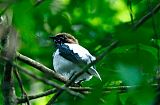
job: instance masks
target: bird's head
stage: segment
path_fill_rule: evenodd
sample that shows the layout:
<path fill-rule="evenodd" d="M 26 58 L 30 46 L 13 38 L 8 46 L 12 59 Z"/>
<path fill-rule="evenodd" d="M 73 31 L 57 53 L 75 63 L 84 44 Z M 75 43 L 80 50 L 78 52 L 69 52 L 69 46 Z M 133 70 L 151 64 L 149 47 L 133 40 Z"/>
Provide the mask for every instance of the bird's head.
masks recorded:
<path fill-rule="evenodd" d="M 54 36 L 50 36 L 50 37 L 54 42 L 56 45 L 59 44 L 69 43 L 74 44 L 78 44 L 78 40 L 73 36 L 67 33 L 59 33 Z"/>

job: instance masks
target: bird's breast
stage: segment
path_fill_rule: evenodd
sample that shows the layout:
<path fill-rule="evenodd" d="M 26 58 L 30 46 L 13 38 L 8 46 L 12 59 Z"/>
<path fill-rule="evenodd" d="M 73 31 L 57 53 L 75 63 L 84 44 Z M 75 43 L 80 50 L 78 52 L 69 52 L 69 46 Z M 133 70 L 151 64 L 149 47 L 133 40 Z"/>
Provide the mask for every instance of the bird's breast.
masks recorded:
<path fill-rule="evenodd" d="M 59 73 L 67 78 L 69 78 L 73 72 L 76 72 L 80 70 L 80 68 L 75 64 L 68 60 L 64 58 L 60 55 L 59 54 L 59 50 L 57 50 L 54 55 L 53 58 L 53 64 L 55 71 Z"/>

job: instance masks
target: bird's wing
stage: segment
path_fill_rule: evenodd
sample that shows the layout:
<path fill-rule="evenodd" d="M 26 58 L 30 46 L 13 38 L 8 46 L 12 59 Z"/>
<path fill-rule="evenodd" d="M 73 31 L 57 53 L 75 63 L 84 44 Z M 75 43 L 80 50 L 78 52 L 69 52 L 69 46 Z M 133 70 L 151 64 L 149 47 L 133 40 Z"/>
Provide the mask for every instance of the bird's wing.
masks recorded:
<path fill-rule="evenodd" d="M 63 45 L 60 45 L 58 46 L 59 50 L 59 54 L 66 59 L 80 66 L 83 66 L 87 64 L 87 60 L 82 58 L 84 57 L 80 55 L 83 55 L 81 54 L 74 50 L 77 50 L 71 45 L 61 44 Z M 79 52 L 79 49 L 78 50 Z"/>
<path fill-rule="evenodd" d="M 81 67 L 83 67 L 88 64 L 94 61 L 95 60 L 97 59 L 89 53 L 88 50 L 87 50 L 79 45 L 77 44 L 63 44 L 58 47 L 59 49 L 59 54 L 66 59 L 80 66 Z M 101 80 L 101 78 L 97 71 L 96 72 L 95 66 L 92 66 L 87 73 L 95 76 Z"/>

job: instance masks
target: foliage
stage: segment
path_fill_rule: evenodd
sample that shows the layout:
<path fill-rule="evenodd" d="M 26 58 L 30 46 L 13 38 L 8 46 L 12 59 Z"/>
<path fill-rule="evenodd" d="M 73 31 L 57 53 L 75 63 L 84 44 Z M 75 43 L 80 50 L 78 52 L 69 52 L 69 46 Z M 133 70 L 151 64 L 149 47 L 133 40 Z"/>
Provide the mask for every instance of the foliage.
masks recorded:
<path fill-rule="evenodd" d="M 112 51 L 102 60 L 97 65 L 97 70 L 100 74 L 102 78 L 101 82 L 95 77 L 89 81 L 82 83 L 83 87 L 88 86 L 93 88 L 92 92 L 86 96 L 88 98 L 82 99 L 74 97 L 66 93 L 62 94 L 57 101 L 57 105 L 72 105 L 70 104 L 87 105 L 97 104 L 100 105 L 152 105 L 156 96 L 155 89 L 150 85 L 156 83 L 156 72 L 159 66 L 159 33 L 159 22 L 160 14 L 156 13 L 139 26 L 134 27 L 139 21 L 141 19 L 153 9 L 159 2 L 158 0 L 82 0 L 21 0 L 5 1 L 6 0 L 0 2 L 4 6 L 0 6 L 1 13 L 5 9 L 5 5 L 10 5 L 6 12 L 8 11 L 12 11 L 13 15 L 11 16 L 13 25 L 19 33 L 18 40 L 18 52 L 19 52 L 43 64 L 52 69 L 52 54 L 55 50 L 51 42 L 48 37 L 60 32 L 66 32 L 72 34 L 78 39 L 80 44 L 89 50 L 94 56 L 99 56 L 113 40 L 118 40 L 119 42 L 118 46 Z M 28 94 L 35 94 L 52 88 L 21 73 L 22 80 L 25 88 Z M 135 86 L 140 85 L 141 87 L 130 89 L 126 92 L 119 94 L 118 90 L 114 90 L 109 93 L 105 94 L 103 88 L 115 86 L 122 86 L 120 85 Z M 32 101 L 32 105 L 42 105 L 46 104 L 50 96 L 46 96 L 46 97 Z M 43 77 L 42 73 L 36 71 L 30 67 L 17 61 L 19 64 L 38 75 Z M 21 92 L 17 82 L 15 82 L 16 94 L 20 96 Z M 1 79 L 3 71 L 1 69 L 0 78 Z M 0 95 L 0 99 L 2 99 L 1 93 Z M 131 15 L 134 19 L 132 21 Z M 37 3 L 38 1 L 42 2 Z"/>

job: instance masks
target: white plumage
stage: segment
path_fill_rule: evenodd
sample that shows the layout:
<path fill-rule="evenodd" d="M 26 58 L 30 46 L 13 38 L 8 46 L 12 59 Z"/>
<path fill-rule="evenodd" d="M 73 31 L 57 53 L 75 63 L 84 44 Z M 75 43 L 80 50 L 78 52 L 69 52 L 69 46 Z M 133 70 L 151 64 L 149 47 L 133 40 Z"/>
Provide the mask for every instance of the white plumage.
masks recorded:
<path fill-rule="evenodd" d="M 70 79 L 73 75 L 83 69 L 81 68 L 76 64 L 66 59 L 60 55 L 59 49 L 57 49 L 55 53 L 53 55 L 53 64 L 55 71 L 59 73 L 67 79 Z M 77 53 L 81 59 L 85 61 L 88 64 L 95 60 L 95 57 L 91 55 L 88 51 L 89 50 L 87 50 L 78 44 L 63 43 L 65 44 L 63 45 L 66 45 L 70 48 L 68 49 L 74 51 L 72 52 L 76 54 Z M 84 80 L 89 80 L 91 79 L 93 75 L 97 77 L 101 80 L 100 76 L 96 70 L 92 67 L 87 71 L 90 73 L 87 73 L 87 72 L 83 74 L 78 78 L 76 78 L 78 79 L 74 82 L 77 83 Z"/>

